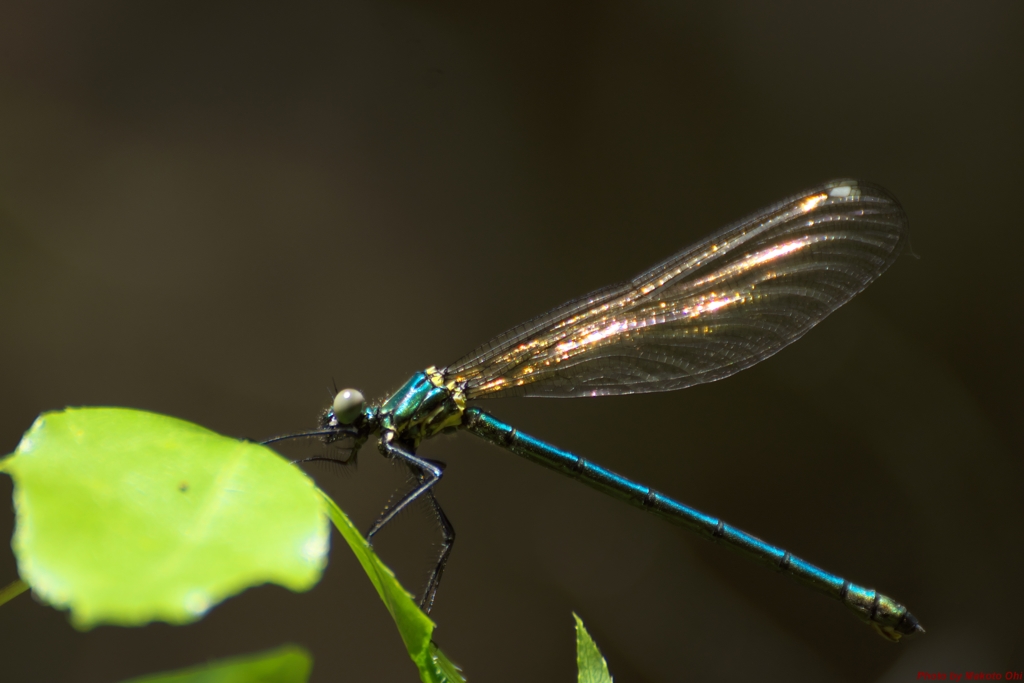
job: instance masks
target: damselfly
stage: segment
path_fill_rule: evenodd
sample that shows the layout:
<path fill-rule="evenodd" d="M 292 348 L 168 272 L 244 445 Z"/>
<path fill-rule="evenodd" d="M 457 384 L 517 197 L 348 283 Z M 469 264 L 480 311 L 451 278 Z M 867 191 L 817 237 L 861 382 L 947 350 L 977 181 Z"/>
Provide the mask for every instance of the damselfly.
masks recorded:
<path fill-rule="evenodd" d="M 708 237 L 623 284 L 595 291 L 503 333 L 449 366 L 415 373 L 406 384 L 380 404 L 367 405 L 357 390 L 339 391 L 315 431 L 270 440 L 315 435 L 328 444 L 349 439 L 352 453 L 343 462 L 353 462 L 360 446 L 376 433 L 380 452 L 407 465 L 415 481 L 412 489 L 380 515 L 366 534 L 369 540 L 414 500 L 425 498 L 439 519 L 443 536 L 440 554 L 420 602 L 425 611 L 431 608 L 454 541 L 454 530 L 432 492 L 443 473 L 443 464 L 416 455 L 421 440 L 462 428 L 510 451 L 726 545 L 843 602 L 884 637 L 893 641 L 923 630 L 906 608 L 892 599 L 820 569 L 781 549 L 591 462 L 525 434 L 466 402 L 498 396 L 559 397 L 602 396 L 673 390 L 725 378 L 780 351 L 866 287 L 893 263 L 907 240 L 907 219 L 897 200 L 875 184 L 840 179 L 779 202 Z"/>

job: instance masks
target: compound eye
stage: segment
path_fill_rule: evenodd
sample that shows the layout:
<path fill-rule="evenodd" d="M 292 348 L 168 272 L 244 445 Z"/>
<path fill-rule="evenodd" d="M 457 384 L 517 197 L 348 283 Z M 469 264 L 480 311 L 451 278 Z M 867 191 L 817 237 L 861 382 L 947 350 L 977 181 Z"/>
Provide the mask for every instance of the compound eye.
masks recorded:
<path fill-rule="evenodd" d="M 344 389 L 337 394 L 333 403 L 332 410 L 339 424 L 350 424 L 354 422 L 362 412 L 364 405 L 364 397 L 358 390 L 352 389 Z"/>

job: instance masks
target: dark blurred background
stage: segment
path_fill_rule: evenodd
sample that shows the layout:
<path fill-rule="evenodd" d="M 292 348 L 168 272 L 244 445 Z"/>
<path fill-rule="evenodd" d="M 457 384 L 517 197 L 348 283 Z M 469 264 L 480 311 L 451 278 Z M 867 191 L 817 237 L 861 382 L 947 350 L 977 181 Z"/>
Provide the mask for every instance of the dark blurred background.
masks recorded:
<path fill-rule="evenodd" d="M 572 610 L 584 618 L 618 681 L 910 681 L 920 672 L 1024 670 L 1021 424 L 1021 194 L 1024 189 L 1024 10 L 1020 3 L 526 3 L 3 3 L 0 10 L 0 452 L 11 451 L 39 412 L 69 405 L 120 405 L 174 414 L 227 434 L 257 438 L 312 427 L 333 379 L 379 399 L 428 364 L 449 364 L 480 342 L 562 301 L 630 276 L 734 219 L 820 181 L 847 175 L 881 182 L 901 199 L 910 217 L 913 248 L 876 284 L 794 346 L 735 378 L 677 393 L 587 400 L 495 400 L 483 406 L 525 431 L 591 458 L 907 604 L 929 632 L 897 647 L 882 641 L 837 603 L 674 527 L 464 434 L 428 442 L 421 451 L 450 465 L 437 494 L 460 534 L 435 608 L 436 640 L 473 681 L 575 681 Z M 195 626 L 73 631 L 64 615 L 23 596 L 0 609 L 3 680 L 106 682 L 295 641 L 313 651 L 315 681 L 416 681 L 391 619 L 338 536 L 324 581 L 306 595 L 264 586 L 225 602 Z M 356 476 L 315 475 L 365 529 L 403 477 L 367 447 Z M 410 589 L 421 589 L 435 540 L 427 517 L 410 513 L 381 535 L 378 548 Z M 14 557 L 1 552 L 0 585 L 16 577 Z M 10 505 L 2 505 L 0 533 L 14 529 Z"/>

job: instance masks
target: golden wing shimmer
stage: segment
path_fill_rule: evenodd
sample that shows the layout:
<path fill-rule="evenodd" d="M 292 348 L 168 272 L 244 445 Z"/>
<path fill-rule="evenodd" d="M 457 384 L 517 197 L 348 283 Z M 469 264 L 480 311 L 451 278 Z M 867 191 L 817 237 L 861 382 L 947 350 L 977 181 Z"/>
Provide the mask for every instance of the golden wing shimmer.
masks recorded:
<path fill-rule="evenodd" d="M 579 397 L 674 390 L 727 377 L 770 356 L 797 339 L 871 283 L 891 265 L 908 239 L 908 220 L 898 201 L 878 185 L 852 180 L 835 180 L 780 202 L 726 228 L 657 265 L 624 284 L 599 290 L 510 330 L 471 352 L 445 370 L 446 379 L 465 383 L 466 398 L 505 396 Z"/>

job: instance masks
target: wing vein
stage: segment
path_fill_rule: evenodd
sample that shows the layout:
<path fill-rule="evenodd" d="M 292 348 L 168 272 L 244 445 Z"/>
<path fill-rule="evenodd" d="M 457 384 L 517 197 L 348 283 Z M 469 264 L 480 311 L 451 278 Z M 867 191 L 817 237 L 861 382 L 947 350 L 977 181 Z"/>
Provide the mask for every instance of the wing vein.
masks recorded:
<path fill-rule="evenodd" d="M 839 179 L 786 199 L 728 226 L 626 282 L 593 292 L 511 329 L 477 348 L 447 368 L 447 377 L 464 383 L 469 399 L 513 395 L 562 397 L 608 395 L 673 390 L 726 377 L 769 357 L 797 339 L 881 275 L 900 253 L 907 239 L 907 218 L 896 199 L 875 184 Z"/>

